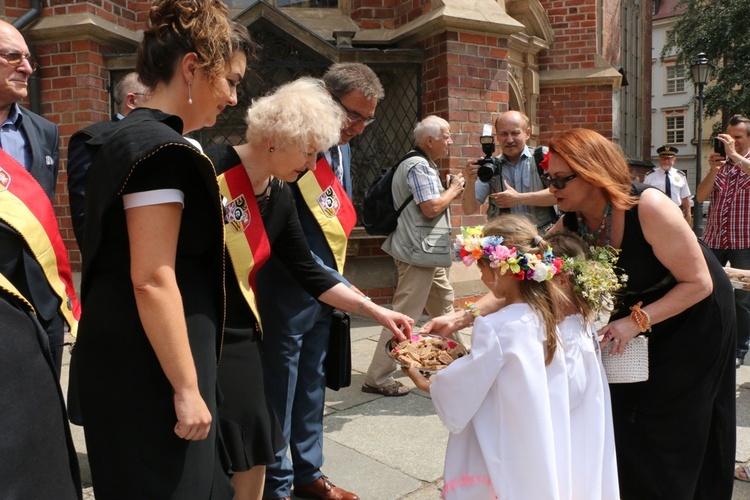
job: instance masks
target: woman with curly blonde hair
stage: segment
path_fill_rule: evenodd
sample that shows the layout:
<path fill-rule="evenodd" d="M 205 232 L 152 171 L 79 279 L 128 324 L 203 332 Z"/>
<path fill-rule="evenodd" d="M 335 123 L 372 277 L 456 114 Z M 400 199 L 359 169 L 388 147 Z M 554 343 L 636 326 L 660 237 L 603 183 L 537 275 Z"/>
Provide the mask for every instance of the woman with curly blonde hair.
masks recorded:
<path fill-rule="evenodd" d="M 184 133 L 214 124 L 218 113 L 237 102 L 236 89 L 245 72 L 247 51 L 227 17 L 227 7 L 218 0 L 164 0 L 155 2 L 149 12 L 149 24 L 137 53 L 137 70 L 141 81 L 152 90 L 148 108 L 137 108 L 112 131 L 90 140 L 88 145 L 99 149 L 87 178 L 85 253 L 82 278 L 83 313 L 71 371 L 71 384 L 78 392 L 96 498 L 168 498 L 183 499 L 232 498 L 233 492 L 219 448 L 217 425 L 217 363 L 219 358 L 224 305 L 222 208 L 213 165 L 197 147 L 183 138 Z"/>
<path fill-rule="evenodd" d="M 345 114 L 319 80 L 305 77 L 281 86 L 270 94 L 254 101 L 247 111 L 247 143 L 238 146 L 218 145 L 206 150 L 219 172 L 219 182 L 226 204 L 227 260 L 234 272 L 227 272 L 227 316 L 222 361 L 218 372 L 223 398 L 219 411 L 222 433 L 229 454 L 237 500 L 260 499 L 263 492 L 266 464 L 275 462 L 275 454 L 285 448 L 284 435 L 273 412 L 266 402 L 260 344 L 262 319 L 259 315 L 255 297 L 255 274 L 272 255 L 310 295 L 341 310 L 363 314 L 379 322 L 401 337 L 400 325 L 408 335 L 413 322 L 405 316 L 376 305 L 351 289 L 320 266 L 313 258 L 299 222 L 292 192 L 287 183 L 293 182 L 308 169 L 316 170 L 317 153 L 338 143 Z"/>

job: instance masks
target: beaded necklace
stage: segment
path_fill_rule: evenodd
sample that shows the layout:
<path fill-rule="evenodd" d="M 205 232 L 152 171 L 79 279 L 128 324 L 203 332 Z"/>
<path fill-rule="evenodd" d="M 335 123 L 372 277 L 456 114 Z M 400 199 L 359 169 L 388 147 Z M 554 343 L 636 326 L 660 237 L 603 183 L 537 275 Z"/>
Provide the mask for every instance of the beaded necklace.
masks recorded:
<path fill-rule="evenodd" d="M 595 244 L 605 227 L 607 227 L 606 241 L 604 245 L 609 245 L 610 239 L 611 223 L 610 225 L 612 209 L 611 205 L 608 201 L 606 205 L 602 221 L 598 229 L 594 233 L 590 234 L 586 225 L 583 220 L 581 212 L 576 212 L 579 236 L 585 240 L 588 244 Z"/>

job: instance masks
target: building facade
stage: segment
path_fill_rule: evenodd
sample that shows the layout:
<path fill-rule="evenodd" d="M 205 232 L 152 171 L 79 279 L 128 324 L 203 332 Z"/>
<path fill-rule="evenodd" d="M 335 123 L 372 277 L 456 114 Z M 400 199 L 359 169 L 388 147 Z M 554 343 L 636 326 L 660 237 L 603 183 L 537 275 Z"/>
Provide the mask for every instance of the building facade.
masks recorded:
<path fill-rule="evenodd" d="M 674 145 L 679 151 L 674 167 L 686 172 L 692 195 L 695 194 L 696 180 L 698 184 L 703 177 L 702 165 L 707 164 L 707 159 L 713 150 L 709 139 L 714 125 L 718 118 L 703 122 L 702 157 L 699 163 L 697 159 L 697 145 L 698 139 L 696 90 L 690 79 L 690 67 L 676 62 L 676 57 L 666 57 L 662 62 L 661 53 L 666 41 L 667 33 L 681 14 L 677 0 L 661 0 L 655 7 L 653 18 L 653 39 L 652 60 L 653 90 L 651 115 L 652 119 L 652 146 L 650 154 L 654 163 L 658 165 L 657 148 L 664 144 Z"/>
<path fill-rule="evenodd" d="M 232 17 L 246 26 L 264 48 L 260 61 L 250 66 L 239 107 L 225 111 L 216 126 L 197 135 L 204 144 L 222 141 L 237 142 L 243 140 L 242 104 L 283 82 L 304 74 L 320 75 L 332 62 L 357 61 L 373 66 L 385 85 L 386 97 L 376 112 L 377 121 L 352 143 L 356 204 L 379 169 L 388 167 L 411 146 L 410 132 L 415 122 L 427 114 L 438 114 L 451 123 L 454 142 L 451 157 L 439 162 L 443 173 L 459 171 L 469 160 L 482 155 L 478 139 L 484 124 L 491 123 L 499 113 L 511 109 L 523 111 L 532 119 L 532 145 L 546 142 L 558 132 L 573 127 L 589 127 L 618 142 L 632 158 L 649 150 L 650 131 L 650 93 L 643 75 L 649 75 L 651 66 L 644 48 L 645 27 L 650 25 L 650 0 L 522 0 L 275 0 L 269 1 L 229 0 Z M 92 122 L 108 119 L 112 112 L 110 90 L 118 78 L 134 67 L 134 55 L 150 2 L 139 0 L 53 0 L 42 5 L 41 0 L 7 0 L 0 8 L 0 17 L 11 22 L 26 17 L 22 30 L 41 65 L 29 103 L 60 127 L 62 160 L 69 135 Z M 382 241 L 355 230 L 351 240 L 347 275 L 373 298 L 388 303 L 397 276 L 389 258 L 378 249 Z M 74 267 L 80 264 L 69 215 L 64 160 L 55 205 Z M 473 272 L 454 265 L 452 276 L 457 296 L 469 296 L 483 290 Z M 482 224 L 484 215 L 464 216 L 458 203 L 452 207 L 452 226 Z"/>

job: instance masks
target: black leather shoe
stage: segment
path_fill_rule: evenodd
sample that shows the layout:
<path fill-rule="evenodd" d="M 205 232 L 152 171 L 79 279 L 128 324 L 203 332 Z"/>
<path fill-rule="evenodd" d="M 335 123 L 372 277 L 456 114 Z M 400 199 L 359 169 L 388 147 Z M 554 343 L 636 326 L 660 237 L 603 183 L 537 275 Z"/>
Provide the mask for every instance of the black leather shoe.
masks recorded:
<path fill-rule="evenodd" d="M 357 495 L 337 487 L 331 483 L 326 476 L 321 476 L 315 481 L 307 485 L 298 486 L 294 484 L 294 493 L 296 497 L 307 499 L 330 500 L 360 500 Z"/>
<path fill-rule="evenodd" d="M 739 369 L 744 363 L 744 359 L 739 357 L 737 357 L 736 360 L 736 369 Z"/>

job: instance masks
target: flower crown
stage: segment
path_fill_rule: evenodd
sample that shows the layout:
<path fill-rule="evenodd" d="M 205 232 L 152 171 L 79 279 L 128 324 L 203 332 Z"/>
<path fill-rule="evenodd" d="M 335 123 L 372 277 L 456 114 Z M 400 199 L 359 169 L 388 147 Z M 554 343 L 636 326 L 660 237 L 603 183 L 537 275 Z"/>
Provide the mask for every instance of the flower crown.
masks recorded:
<path fill-rule="evenodd" d="M 628 278 L 624 273 L 619 278 L 615 272 L 615 268 L 618 258 L 618 251 L 610 246 L 603 247 L 590 246 L 590 257 L 564 257 L 562 271 L 570 274 L 572 278 L 574 291 L 578 293 L 596 310 L 602 309 L 606 304 L 611 304 L 611 295 L 624 286 Z"/>
<path fill-rule="evenodd" d="M 461 234 L 457 236 L 454 248 L 455 259 L 463 263 L 468 267 L 482 258 L 490 260 L 490 267 L 499 269 L 501 276 L 509 272 L 519 281 L 530 280 L 541 282 L 551 279 L 554 275 L 559 273 L 563 265 L 563 260 L 553 255 L 550 247 L 542 254 L 524 253 L 514 248 L 503 245 L 503 236 L 483 236 L 481 225 L 473 227 L 461 228 Z"/>

